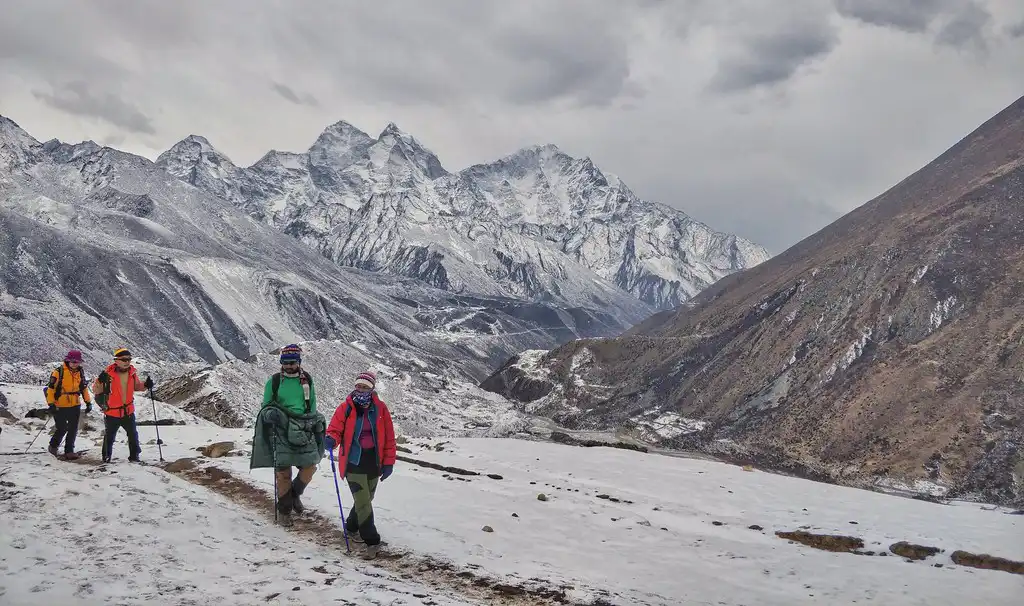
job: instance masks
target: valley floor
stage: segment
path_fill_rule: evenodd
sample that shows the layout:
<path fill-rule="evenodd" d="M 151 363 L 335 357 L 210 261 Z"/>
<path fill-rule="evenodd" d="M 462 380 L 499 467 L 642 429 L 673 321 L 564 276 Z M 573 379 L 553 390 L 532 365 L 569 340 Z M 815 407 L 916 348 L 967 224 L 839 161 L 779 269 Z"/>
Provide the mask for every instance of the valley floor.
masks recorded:
<path fill-rule="evenodd" d="M 1024 561 L 1024 516 L 970 503 L 942 505 L 752 471 L 731 465 L 602 448 L 583 448 L 508 439 L 413 440 L 376 497 L 376 519 L 390 552 L 372 563 L 346 555 L 329 461 L 324 460 L 305 496 L 307 519 L 289 530 L 274 526 L 270 506 L 271 470 L 248 470 L 248 431 L 197 424 L 160 428 L 166 461 L 195 456 L 195 468 L 179 473 L 129 464 L 123 436 L 116 447 L 114 464 L 98 465 L 98 431 L 80 436 L 79 449 L 91 449 L 79 463 L 57 461 L 45 453 L 45 431 L 28 455 L 0 455 L 0 604 L 207 604 L 491 604 L 742 605 L 857 604 L 1020 604 L 1024 593 L 1024 575 L 959 566 L 949 558 L 954 549 Z M 800 530 L 862 538 L 865 552 L 882 553 L 899 540 L 945 550 L 920 562 L 889 556 L 829 552 L 780 539 L 774 532 Z M 34 419 L 3 425 L 0 453 L 22 452 L 43 422 Z M 20 419 L 38 388 L 5 386 L 13 413 Z M 194 449 L 219 440 L 234 440 L 237 456 L 208 459 Z M 158 461 L 154 428 L 141 427 L 144 460 Z M 412 461 L 450 466 L 448 471 L 421 466 Z M 352 499 L 343 486 L 342 499 L 347 511 Z"/>

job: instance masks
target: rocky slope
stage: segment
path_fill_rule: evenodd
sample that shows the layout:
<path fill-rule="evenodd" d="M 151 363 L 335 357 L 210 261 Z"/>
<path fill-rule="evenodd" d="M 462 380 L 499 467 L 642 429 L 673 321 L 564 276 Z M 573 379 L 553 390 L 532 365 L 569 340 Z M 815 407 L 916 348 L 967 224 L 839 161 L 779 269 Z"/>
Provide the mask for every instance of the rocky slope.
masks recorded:
<path fill-rule="evenodd" d="M 159 157 L 156 164 L 187 182 L 238 205 L 253 216 L 296 237 L 340 265 L 414 278 L 453 292 L 553 302 L 560 305 L 622 309 L 634 314 L 639 298 L 645 309 L 674 307 L 722 277 L 768 259 L 766 250 L 738 237 L 713 231 L 677 210 L 637 198 L 616 176 L 602 172 L 588 159 L 574 159 L 552 145 L 526 148 L 497 161 L 450 174 L 434 153 L 392 123 L 376 138 L 343 121 L 326 128 L 305 153 L 271 151 L 249 168 L 238 167 L 201 136 L 188 136 Z"/>
<path fill-rule="evenodd" d="M 0 117 L 0 362 L 49 364 L 73 347 L 84 350 L 89 369 L 107 363 L 114 347 L 127 346 L 141 357 L 169 368 L 191 363 L 203 365 L 247 357 L 299 340 L 359 341 L 399 359 L 420 359 L 437 373 L 479 379 L 523 347 L 552 346 L 576 337 L 615 334 L 646 316 L 650 308 L 622 292 L 623 305 L 598 309 L 519 300 L 505 296 L 470 296 L 432 288 L 416 280 L 339 267 L 300 242 L 247 215 L 231 203 L 173 177 L 151 161 L 90 142 L 72 145 L 55 140 L 40 144 L 10 119 Z M 19 380 L 17 366 L 7 366 L 0 379 Z"/>
<path fill-rule="evenodd" d="M 1024 499 L 1024 211 L 1024 102 L 1021 98 L 903 182 L 776 257 L 747 272 L 722 279 L 677 310 L 661 312 L 617 338 L 580 340 L 548 352 L 535 350 L 513 358 L 482 386 L 520 400 L 526 410 L 547 414 L 570 427 L 620 429 L 666 447 L 699 448 L 852 485 L 901 487 L 1019 505 Z"/>

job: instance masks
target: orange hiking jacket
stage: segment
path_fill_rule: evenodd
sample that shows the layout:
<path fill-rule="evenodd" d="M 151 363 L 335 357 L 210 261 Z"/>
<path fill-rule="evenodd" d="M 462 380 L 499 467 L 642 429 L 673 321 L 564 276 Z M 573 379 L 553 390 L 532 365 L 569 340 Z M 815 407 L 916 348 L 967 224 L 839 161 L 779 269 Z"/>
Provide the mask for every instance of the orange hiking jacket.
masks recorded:
<path fill-rule="evenodd" d="M 134 366 L 130 365 L 128 371 L 128 389 L 126 394 L 122 394 L 121 381 L 115 362 L 104 370 L 110 377 L 110 392 L 107 404 L 108 408 L 104 412 L 107 416 L 116 417 L 125 417 L 135 413 L 134 401 L 134 392 L 144 390 L 145 386 L 138 376 Z M 97 376 L 92 386 L 93 394 L 98 395 L 104 393 L 104 387 Z"/>
<path fill-rule="evenodd" d="M 48 405 L 54 405 L 59 408 L 65 408 L 79 406 L 81 397 L 87 403 L 91 403 L 91 397 L 81 369 L 73 370 L 64 362 L 63 367 L 63 380 L 60 389 L 60 395 L 55 402 L 56 389 L 61 373 L 61 369 L 53 369 L 46 391 L 46 400 Z"/>

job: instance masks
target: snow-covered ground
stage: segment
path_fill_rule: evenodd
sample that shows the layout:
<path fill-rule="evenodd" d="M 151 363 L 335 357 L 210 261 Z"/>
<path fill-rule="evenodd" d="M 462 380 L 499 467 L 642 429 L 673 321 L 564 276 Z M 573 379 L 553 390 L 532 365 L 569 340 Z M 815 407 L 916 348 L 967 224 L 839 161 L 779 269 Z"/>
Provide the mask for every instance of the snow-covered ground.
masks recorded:
<path fill-rule="evenodd" d="M 1024 561 L 1024 517 L 966 502 L 943 505 L 752 471 L 731 465 L 606 448 L 584 448 L 509 439 L 459 438 L 448 441 L 413 439 L 401 456 L 501 477 L 448 473 L 402 461 L 378 491 L 375 517 L 390 551 L 430 558 L 514 586 L 562 587 L 569 602 L 632 605 L 967 604 L 1018 605 L 1024 595 L 1024 576 L 955 565 L 949 555 L 956 549 Z M 472 583 L 424 586 L 432 573 L 345 558 L 343 545 L 324 549 L 299 533 L 274 527 L 270 510 L 255 510 L 171 473 L 116 461 L 104 470 L 87 464 L 61 463 L 44 454 L 0 456 L 0 480 L 15 484 L 0 488 L 0 604 L 75 603 L 140 603 L 147 595 L 159 603 L 253 604 L 280 592 L 266 603 L 438 604 L 497 603 L 472 593 Z M 225 430 L 204 423 L 160 428 L 166 461 L 196 456 L 195 447 L 230 439 L 247 455 L 196 460 L 202 466 L 215 466 L 265 492 L 272 488 L 271 470 L 248 470 L 248 430 Z M 777 538 L 774 531 L 804 530 L 862 537 L 866 550 L 882 552 L 899 540 L 946 550 L 924 561 L 823 551 Z M 329 462 L 325 460 L 302 500 L 329 525 L 340 523 Z M 22 452 L 42 421 L 3 425 L 0 452 Z M 18 417 L 37 388 L 1 386 Z M 157 461 L 154 427 L 141 427 L 145 461 Z M 99 434 L 81 437 L 80 449 L 92 447 L 87 459 L 97 454 Z M 134 573 L 111 577 L 104 557 Z M 114 456 L 123 461 L 127 454 L 122 437 Z M 345 490 L 341 496 L 347 510 L 352 498 Z M 44 452 L 43 436 L 32 451 Z"/>

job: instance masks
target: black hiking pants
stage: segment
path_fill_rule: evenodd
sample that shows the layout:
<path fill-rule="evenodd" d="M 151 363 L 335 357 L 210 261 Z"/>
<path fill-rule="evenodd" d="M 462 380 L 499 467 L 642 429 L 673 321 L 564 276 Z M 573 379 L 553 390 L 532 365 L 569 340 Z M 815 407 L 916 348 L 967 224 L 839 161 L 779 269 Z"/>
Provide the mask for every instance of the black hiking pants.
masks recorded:
<path fill-rule="evenodd" d="M 119 417 L 105 415 L 104 419 L 105 423 L 105 431 L 102 449 L 102 453 L 103 461 L 108 462 L 112 457 L 112 451 L 117 432 L 119 428 L 123 428 L 128 437 L 129 453 L 129 460 L 133 461 L 138 460 L 141 452 L 136 422 L 136 415 L 133 413 L 127 416 Z"/>
<path fill-rule="evenodd" d="M 55 431 L 51 438 L 49 446 L 52 451 L 58 449 L 63 439 L 65 446 L 64 451 L 67 455 L 73 453 L 78 430 L 81 409 L 81 405 L 70 407 L 56 407 L 54 415 Z"/>

